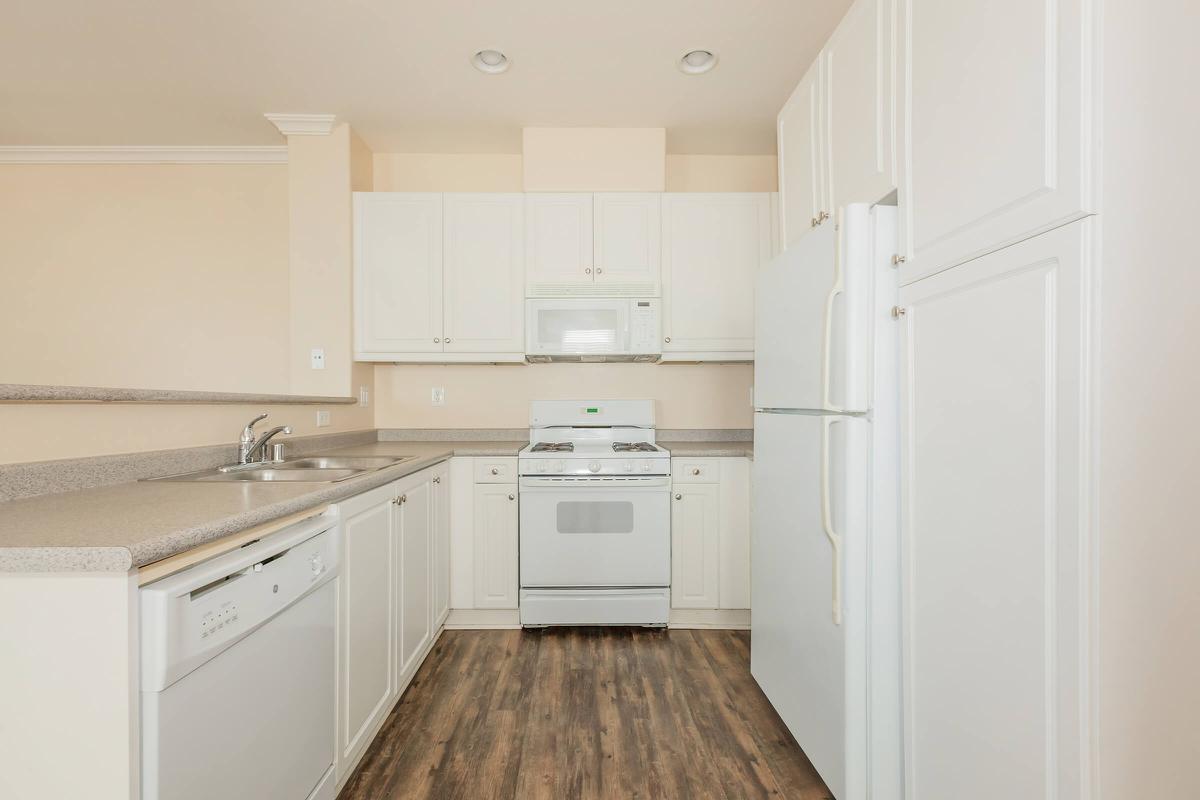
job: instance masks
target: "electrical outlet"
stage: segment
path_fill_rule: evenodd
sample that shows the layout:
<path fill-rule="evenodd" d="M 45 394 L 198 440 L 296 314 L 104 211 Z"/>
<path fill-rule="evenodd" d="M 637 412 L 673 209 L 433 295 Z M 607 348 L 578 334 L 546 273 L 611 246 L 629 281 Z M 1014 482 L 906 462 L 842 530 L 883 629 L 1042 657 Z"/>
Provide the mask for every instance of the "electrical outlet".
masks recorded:
<path fill-rule="evenodd" d="M 370 392 L 366 386 L 360 386 L 359 395 L 359 407 L 369 407 L 370 401 Z"/>
<path fill-rule="evenodd" d="M 331 415 L 329 410 L 317 410 L 316 427 L 328 427 L 331 423 Z"/>
<path fill-rule="evenodd" d="M 325 367 L 325 354 L 323 348 L 313 348 L 311 351 L 311 368 L 315 370 L 323 370 Z"/>
<path fill-rule="evenodd" d="M 431 391 L 431 405 L 438 407 L 445 406 L 446 402 L 446 396 L 444 387 L 433 387 Z"/>

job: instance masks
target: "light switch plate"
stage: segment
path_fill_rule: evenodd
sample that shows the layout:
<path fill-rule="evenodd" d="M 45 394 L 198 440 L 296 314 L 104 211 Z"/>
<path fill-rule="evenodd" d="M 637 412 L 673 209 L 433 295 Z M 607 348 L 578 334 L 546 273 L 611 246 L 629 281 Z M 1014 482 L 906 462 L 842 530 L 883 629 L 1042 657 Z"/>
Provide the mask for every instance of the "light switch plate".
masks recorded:
<path fill-rule="evenodd" d="M 445 406 L 446 396 L 444 387 L 432 387 L 431 394 L 431 405 L 438 407 Z"/>
<path fill-rule="evenodd" d="M 316 422 L 317 427 L 328 427 L 331 423 L 331 415 L 329 410 L 318 410 Z"/>
<path fill-rule="evenodd" d="M 369 407 L 370 401 L 370 392 L 366 386 L 360 386 L 359 393 L 359 407 Z"/>
<path fill-rule="evenodd" d="M 313 348 L 311 351 L 311 368 L 315 370 L 323 370 L 325 367 L 325 354 L 323 348 Z"/>

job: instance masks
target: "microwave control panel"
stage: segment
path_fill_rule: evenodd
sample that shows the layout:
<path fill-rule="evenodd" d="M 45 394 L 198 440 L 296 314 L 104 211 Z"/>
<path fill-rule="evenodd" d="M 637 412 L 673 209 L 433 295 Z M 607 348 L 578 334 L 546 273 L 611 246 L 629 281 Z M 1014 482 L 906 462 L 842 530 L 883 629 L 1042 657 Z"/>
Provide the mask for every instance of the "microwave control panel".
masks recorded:
<path fill-rule="evenodd" d="M 630 352 L 636 354 L 652 354 L 661 352 L 660 339 L 659 299 L 635 299 L 630 301 Z"/>

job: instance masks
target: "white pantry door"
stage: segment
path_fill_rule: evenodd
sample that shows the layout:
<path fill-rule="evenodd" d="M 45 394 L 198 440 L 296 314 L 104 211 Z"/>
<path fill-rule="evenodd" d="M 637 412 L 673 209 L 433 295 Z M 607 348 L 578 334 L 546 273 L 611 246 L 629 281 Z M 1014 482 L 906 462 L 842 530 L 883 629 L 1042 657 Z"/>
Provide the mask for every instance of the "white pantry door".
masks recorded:
<path fill-rule="evenodd" d="M 777 131 L 781 241 L 785 250 L 813 227 L 822 212 L 833 213 L 825 205 L 828 199 L 826 190 L 827 178 L 823 129 L 825 124 L 823 81 L 823 59 L 818 59 L 800 81 L 778 116 Z"/>
<path fill-rule="evenodd" d="M 1087 796 L 1089 703 L 1088 655 L 1094 556 L 1088 524 L 1089 482 L 1088 346 L 1081 334 L 1089 329 L 1088 221 L 1079 221 L 901 288 L 901 512 L 905 771 L 908 800 L 1080 800 Z"/>
<path fill-rule="evenodd" d="M 1093 195 L 1094 59 L 1098 3 L 1093 0 L 1008 0 L 1004 2 L 949 0 L 905 0 L 908 35 L 903 47 L 911 69 L 905 98 L 910 166 L 899 208 L 907 215 L 902 228 L 903 250 L 908 257 L 900 275 L 902 285 L 1096 211 Z"/>

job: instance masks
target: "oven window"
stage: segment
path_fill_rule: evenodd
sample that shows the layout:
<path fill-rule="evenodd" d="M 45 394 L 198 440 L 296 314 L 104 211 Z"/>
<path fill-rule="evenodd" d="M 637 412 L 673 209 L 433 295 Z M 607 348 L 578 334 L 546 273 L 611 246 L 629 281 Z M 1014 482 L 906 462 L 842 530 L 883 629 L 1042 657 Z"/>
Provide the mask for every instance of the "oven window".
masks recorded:
<path fill-rule="evenodd" d="M 632 534 L 634 527 L 634 504 L 629 501 L 564 501 L 557 503 L 557 529 L 559 533 L 569 534 L 610 533 Z"/>
<path fill-rule="evenodd" d="M 617 351 L 617 332 L 620 325 L 620 312 L 609 309 L 542 309 L 537 314 L 538 340 L 542 345 L 560 352 L 575 353 L 610 353 Z"/>

